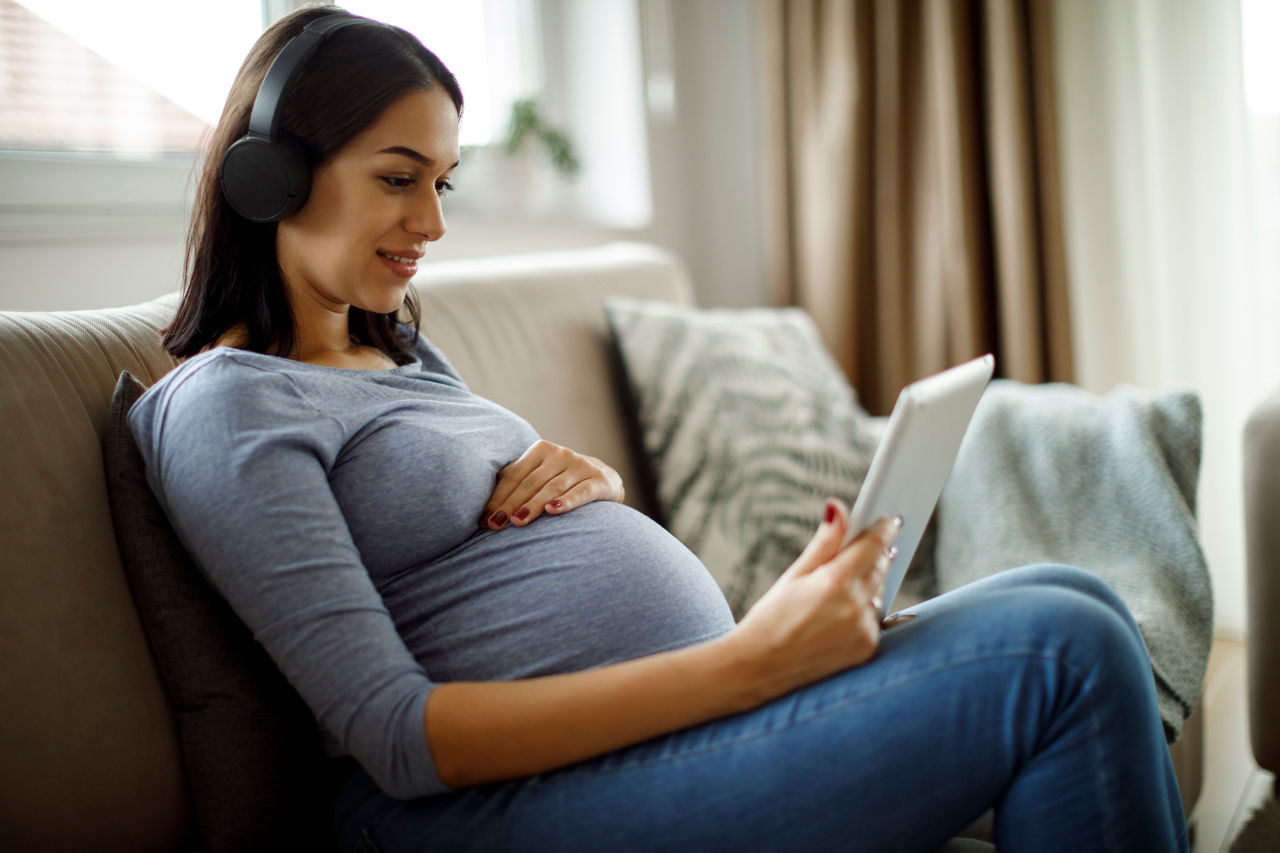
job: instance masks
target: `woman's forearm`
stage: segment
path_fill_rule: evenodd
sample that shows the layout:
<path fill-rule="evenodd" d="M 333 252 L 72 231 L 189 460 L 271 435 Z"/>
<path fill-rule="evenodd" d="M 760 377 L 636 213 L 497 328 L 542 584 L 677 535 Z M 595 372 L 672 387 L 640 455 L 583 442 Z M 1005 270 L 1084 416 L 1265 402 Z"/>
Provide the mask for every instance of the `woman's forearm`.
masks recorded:
<path fill-rule="evenodd" d="M 438 775 L 446 785 L 459 788 L 548 771 L 644 741 L 653 737 L 753 707 L 763 698 L 753 694 L 748 670 L 727 638 L 576 673 L 504 682 L 453 682 L 440 685 L 431 693 L 424 716 L 425 731 Z"/>

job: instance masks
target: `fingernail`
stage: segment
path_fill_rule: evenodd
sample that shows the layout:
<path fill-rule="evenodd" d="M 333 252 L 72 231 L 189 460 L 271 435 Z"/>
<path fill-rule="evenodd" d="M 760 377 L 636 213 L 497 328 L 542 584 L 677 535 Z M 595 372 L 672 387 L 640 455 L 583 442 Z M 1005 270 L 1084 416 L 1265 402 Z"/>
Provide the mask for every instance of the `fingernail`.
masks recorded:
<path fill-rule="evenodd" d="M 563 501 L 557 499 L 552 501 L 548 505 L 549 507 L 555 509 L 561 509 L 564 505 Z"/>
<path fill-rule="evenodd" d="M 887 550 L 887 558 L 891 561 L 897 557 L 898 553 L 898 548 L 895 546 L 890 546 Z"/>
<path fill-rule="evenodd" d="M 893 527 L 896 529 L 901 529 L 904 523 L 904 520 L 902 516 L 899 515 L 894 517 L 893 522 Z"/>
<path fill-rule="evenodd" d="M 522 507 L 514 513 L 514 519 L 523 521 L 530 514 L 530 510 L 526 507 Z"/>
<path fill-rule="evenodd" d="M 916 614 L 909 614 L 898 611 L 886 617 L 881 623 L 882 630 L 887 630 L 895 626 L 908 623 L 916 618 Z"/>
<path fill-rule="evenodd" d="M 829 500 L 826 505 L 825 518 L 825 524 L 833 524 L 837 515 L 837 509 L 834 503 Z"/>
<path fill-rule="evenodd" d="M 507 514 L 503 511 L 497 511 L 489 518 L 489 526 L 496 530 L 506 525 L 509 520 Z"/>

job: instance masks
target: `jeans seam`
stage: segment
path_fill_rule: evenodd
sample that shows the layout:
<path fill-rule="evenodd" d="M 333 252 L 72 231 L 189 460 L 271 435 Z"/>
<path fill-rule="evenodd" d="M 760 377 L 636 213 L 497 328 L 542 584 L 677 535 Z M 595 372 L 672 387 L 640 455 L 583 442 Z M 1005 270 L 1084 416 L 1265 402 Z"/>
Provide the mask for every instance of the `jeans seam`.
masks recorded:
<path fill-rule="evenodd" d="M 1107 849 L 1120 849 L 1115 835 L 1116 815 L 1114 804 L 1120 799 L 1112 795 L 1113 780 L 1109 778 L 1102 784 L 1089 787 L 1097 795 L 1095 801 L 1098 806 L 1098 814 L 1102 816 L 1103 833 L 1107 841 Z M 1098 735 L 1101 729 L 1096 712 L 1090 707 L 1086 713 L 1085 739 L 1088 745 L 1092 764 L 1100 772 L 1106 771 L 1107 765 Z M 1077 684 L 1083 683 L 1084 678 L 1073 665 L 1064 660 L 1045 656 L 1053 660 L 1075 680 Z M 1043 751 L 1042 745 L 1038 744 L 1038 751 Z M 1186 832 L 1184 824 L 1182 830 L 1184 837 Z"/>
<path fill-rule="evenodd" d="M 1115 830 L 1116 825 L 1114 804 L 1118 800 L 1113 794 L 1114 778 L 1108 778 L 1103 784 L 1092 786 L 1099 809 L 1098 814 L 1103 815 L 1103 830 L 1108 842 L 1108 849 L 1119 849 L 1116 843 Z M 1087 740 L 1093 766 L 1101 773 L 1106 772 L 1107 766 L 1098 735 L 1101 729 L 1096 712 L 1092 706 L 1087 706 Z M 1068 661 L 1058 660 L 1059 665 L 1066 671 L 1081 685 L 1085 679 Z"/>

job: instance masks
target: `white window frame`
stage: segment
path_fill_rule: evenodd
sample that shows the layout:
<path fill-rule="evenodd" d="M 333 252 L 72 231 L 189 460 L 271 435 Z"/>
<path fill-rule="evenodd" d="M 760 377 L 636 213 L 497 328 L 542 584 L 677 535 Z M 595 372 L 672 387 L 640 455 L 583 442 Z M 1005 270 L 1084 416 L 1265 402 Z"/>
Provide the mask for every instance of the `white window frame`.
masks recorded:
<path fill-rule="evenodd" d="M 149 161 L 127 161 L 57 152 L 5 152 L 0 155 L 0 187 L 5 188 L 0 206 L 0 245 L 91 243 L 107 240 L 147 241 L 169 239 L 185 230 L 194 190 L 196 155 L 169 155 Z"/>

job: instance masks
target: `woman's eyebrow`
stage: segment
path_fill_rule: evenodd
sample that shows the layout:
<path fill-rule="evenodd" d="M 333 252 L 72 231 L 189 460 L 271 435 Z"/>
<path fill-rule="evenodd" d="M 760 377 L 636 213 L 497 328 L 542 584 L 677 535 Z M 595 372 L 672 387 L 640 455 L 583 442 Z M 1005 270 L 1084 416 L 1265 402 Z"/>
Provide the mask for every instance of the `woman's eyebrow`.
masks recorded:
<path fill-rule="evenodd" d="M 427 167 L 433 166 L 436 161 L 410 148 L 403 146 L 394 146 L 389 148 L 383 149 L 377 153 L 398 154 L 409 158 Z M 454 162 L 453 167 L 457 166 L 458 162 Z"/>

